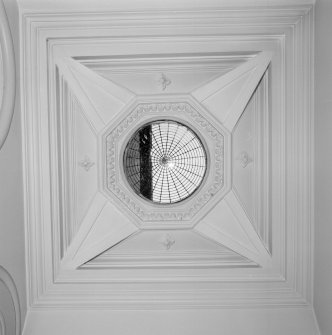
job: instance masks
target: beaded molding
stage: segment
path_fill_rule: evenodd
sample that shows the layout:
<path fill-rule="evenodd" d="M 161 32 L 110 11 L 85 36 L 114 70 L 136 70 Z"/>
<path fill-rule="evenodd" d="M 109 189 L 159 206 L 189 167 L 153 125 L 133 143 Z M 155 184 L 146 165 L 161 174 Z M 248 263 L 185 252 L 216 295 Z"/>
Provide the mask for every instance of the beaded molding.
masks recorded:
<path fill-rule="evenodd" d="M 143 221 L 184 221 L 191 220 L 194 216 L 224 185 L 224 135 L 218 130 L 193 107 L 188 102 L 175 102 L 173 103 L 139 103 L 127 117 L 106 136 L 106 188 L 121 201 L 125 204 L 127 208 L 131 211 Z M 126 129 L 142 117 L 150 114 L 157 115 L 163 113 L 173 114 L 177 116 L 184 114 L 191 119 L 199 128 L 201 132 L 212 138 L 215 144 L 213 149 L 214 155 L 211 155 L 211 160 L 210 164 L 214 165 L 214 172 L 213 181 L 202 195 L 198 190 L 195 201 L 183 210 L 172 210 L 169 206 L 167 211 L 161 211 L 154 206 L 149 210 L 143 209 L 128 192 L 123 189 L 120 184 L 117 172 L 122 166 L 117 166 L 116 153 L 117 144 L 120 137 L 126 133 Z"/>

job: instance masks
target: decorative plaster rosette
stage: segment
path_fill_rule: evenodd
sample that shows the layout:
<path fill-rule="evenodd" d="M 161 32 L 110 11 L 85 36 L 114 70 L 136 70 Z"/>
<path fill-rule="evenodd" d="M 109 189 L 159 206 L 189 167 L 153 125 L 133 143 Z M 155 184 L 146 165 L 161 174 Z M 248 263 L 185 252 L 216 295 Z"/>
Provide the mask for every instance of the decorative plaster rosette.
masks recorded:
<path fill-rule="evenodd" d="M 118 125 L 107 131 L 105 135 L 106 145 L 106 174 L 105 187 L 107 193 L 119 200 L 132 212 L 140 219 L 145 222 L 152 221 L 190 221 L 205 204 L 224 186 L 224 133 L 211 124 L 197 109 L 187 102 L 175 102 L 171 103 L 138 103 L 133 109 Z M 204 136 L 203 140 L 208 143 L 208 149 L 210 153 L 208 168 L 209 177 L 203 183 L 202 187 L 185 201 L 184 204 L 156 206 L 138 198 L 129 188 L 125 186 L 126 182 L 124 176 L 120 173 L 123 169 L 122 162 L 121 142 L 131 133 L 138 128 L 134 126 L 142 119 L 155 118 L 159 116 L 165 119 L 165 114 L 170 119 L 180 119 L 192 125 Z"/>

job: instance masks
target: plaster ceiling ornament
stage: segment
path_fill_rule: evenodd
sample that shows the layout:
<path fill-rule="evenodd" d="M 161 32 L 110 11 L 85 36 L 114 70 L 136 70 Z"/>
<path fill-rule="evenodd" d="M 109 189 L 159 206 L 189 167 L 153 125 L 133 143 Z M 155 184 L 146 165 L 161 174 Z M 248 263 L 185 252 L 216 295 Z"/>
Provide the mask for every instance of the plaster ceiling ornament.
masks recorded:
<path fill-rule="evenodd" d="M 242 151 L 237 157 L 237 160 L 241 162 L 240 163 L 244 169 L 249 163 L 253 162 L 253 160 L 246 151 Z"/>
<path fill-rule="evenodd" d="M 170 250 L 171 248 L 175 243 L 176 242 L 172 235 L 168 233 L 168 234 L 163 235 L 162 240 L 161 238 L 160 242 L 164 247 L 166 250 Z"/>
<path fill-rule="evenodd" d="M 227 187 L 225 187 L 224 152 L 225 138 L 230 136 L 220 125 L 218 128 L 203 116 L 207 113 L 196 103 L 189 97 L 183 97 L 183 101 L 177 102 L 172 102 L 179 97 L 169 97 L 169 102 L 163 102 L 143 103 L 139 101 L 133 105 L 129 107 L 129 114 L 117 124 L 111 126 L 110 130 L 106 131 L 105 135 L 106 147 L 105 145 L 106 155 L 106 188 L 107 194 L 111 195 L 115 200 L 120 201 L 135 215 L 138 223 L 142 221 L 141 227 L 144 227 L 144 222 L 148 222 L 147 227 L 157 227 L 160 221 L 162 227 L 168 222 L 185 227 L 185 222 L 192 226 L 195 215 L 209 202 L 214 198 L 218 191 L 222 190 L 227 191 Z M 201 133 L 205 135 L 204 139 L 209 149 L 209 172 L 202 186 L 195 197 L 188 197 L 188 201 L 184 202 L 179 202 L 176 206 L 160 207 L 152 206 L 133 194 L 131 187 L 128 187 L 128 183 L 123 173 L 123 157 L 125 148 L 133 131 L 137 133 L 137 124 L 147 121 L 166 118 L 172 120 L 180 120 L 195 127 Z M 201 180 L 199 184 L 203 181 L 206 169 L 204 164 L 203 170 L 199 172 Z M 204 148 L 197 137 L 197 145 L 200 145 L 200 151 Z M 227 150 L 228 155 L 231 152 Z M 152 226 L 149 222 L 153 222 Z"/>
<path fill-rule="evenodd" d="M 228 247 L 239 254 L 252 260 L 261 266 L 265 266 L 272 260 L 269 253 L 231 188 L 230 173 L 230 134 L 240 118 L 250 99 L 266 71 L 273 55 L 268 52 L 263 52 L 254 56 L 248 61 L 222 76 L 209 82 L 194 90 L 191 97 L 184 95 L 179 101 L 179 96 L 155 97 L 148 102 L 140 97 L 134 97 L 132 102 L 123 107 L 120 115 L 106 124 L 105 131 L 100 126 L 100 151 L 104 152 L 99 168 L 100 174 L 104 179 L 104 188 L 97 193 L 77 233 L 69 245 L 62 263 L 70 267 L 78 267 L 90 259 L 142 229 L 156 229 L 165 228 L 182 229 L 190 227 L 196 232 Z M 169 120 L 189 125 L 201 134 L 199 138 L 206 143 L 205 147 L 208 151 L 208 160 L 206 177 L 200 188 L 185 201 L 157 206 L 150 203 L 133 191 L 125 171 L 124 159 L 126 149 L 137 133 L 139 125 L 155 124 L 156 120 Z M 64 78 L 68 80 L 68 67 L 74 78 L 68 84 L 68 88 L 83 90 L 85 96 L 92 105 L 89 117 L 92 123 L 98 115 L 93 107 L 97 97 L 102 101 L 107 101 L 110 95 L 123 91 L 122 96 L 130 95 L 125 90 L 102 78 L 72 59 L 58 67 Z M 110 225 L 108 219 L 117 217 L 117 221 Z M 108 104 L 103 106 L 104 111 L 108 109 Z"/>
<path fill-rule="evenodd" d="M 79 161 L 79 165 L 83 168 L 84 168 L 85 171 L 89 171 L 92 166 L 96 164 L 95 163 L 91 161 L 89 157 L 87 156 L 85 156 L 85 158 L 83 160 Z"/>
<path fill-rule="evenodd" d="M 168 86 L 173 82 L 163 73 L 161 73 L 158 77 L 157 82 L 160 87 L 161 87 L 162 91 L 165 91 L 167 87 Z"/>
<path fill-rule="evenodd" d="M 24 101 L 22 123 L 24 150 L 27 220 L 27 252 L 31 269 L 28 273 L 30 306 L 94 307 L 101 302 L 105 308 L 167 307 L 246 306 L 287 305 L 304 305 L 310 285 L 308 278 L 310 246 L 310 167 L 311 149 L 307 147 L 310 140 L 310 59 L 305 56 L 310 50 L 311 7 L 299 6 L 286 10 L 277 8 L 209 11 L 142 12 L 75 15 L 28 12 L 22 16 L 23 51 L 22 66 Z M 165 197 L 139 194 L 126 169 L 129 148 L 140 132 L 150 137 L 153 128 L 170 125 L 183 129 L 194 137 L 202 159 L 196 185 L 183 196 L 178 188 L 177 198 L 167 197 L 162 183 L 160 189 Z M 174 157 L 162 150 L 154 165 L 165 172 L 175 168 Z M 135 158 L 136 166 L 143 167 L 144 156 L 140 154 Z M 295 55 L 303 55 L 300 63 Z"/>

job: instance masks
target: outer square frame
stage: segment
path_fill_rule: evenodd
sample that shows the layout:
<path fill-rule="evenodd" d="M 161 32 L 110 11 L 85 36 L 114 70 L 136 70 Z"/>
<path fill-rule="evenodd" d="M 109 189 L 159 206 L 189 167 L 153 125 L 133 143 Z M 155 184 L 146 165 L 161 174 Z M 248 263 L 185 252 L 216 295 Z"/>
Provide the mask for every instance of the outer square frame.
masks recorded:
<path fill-rule="evenodd" d="M 165 10 L 146 12 L 87 12 L 80 16 L 71 11 L 53 14 L 39 11 L 23 11 L 21 18 L 22 53 L 21 57 L 22 97 L 22 116 L 25 213 L 28 294 L 29 306 L 90 308 L 101 304 L 104 308 L 156 308 L 264 306 L 304 306 L 311 302 L 313 200 L 312 195 L 313 174 L 312 169 L 313 152 L 312 109 L 312 30 L 313 16 L 312 5 L 302 5 L 266 7 L 235 6 L 230 8 L 169 12 Z M 272 209 L 276 221 L 280 223 L 280 271 L 257 278 L 247 275 L 245 280 L 241 273 L 224 273 L 221 281 L 220 275 L 210 274 L 188 276 L 182 273 L 153 279 L 149 280 L 147 275 L 135 277 L 128 271 L 128 282 L 121 276 L 113 276 L 111 282 L 87 272 L 84 280 L 71 272 L 60 272 L 52 254 L 53 232 L 49 223 L 53 221 L 52 204 L 55 200 L 52 191 L 49 161 L 49 116 L 47 112 L 55 102 L 48 98 L 53 86 L 48 85 L 48 67 L 52 65 L 48 57 L 56 48 L 57 43 L 65 45 L 64 50 L 69 50 L 74 41 L 99 36 L 99 41 L 113 35 L 140 34 L 154 38 L 159 35 L 166 39 L 173 39 L 177 29 L 181 29 L 186 39 L 193 34 L 197 40 L 221 38 L 231 44 L 234 34 L 245 42 L 258 46 L 262 43 L 277 43 L 280 54 L 280 82 L 273 90 L 280 96 L 278 121 L 279 127 L 271 136 L 282 136 L 274 154 L 281 158 L 279 167 L 273 171 L 273 179 L 279 182 L 272 186 L 276 193 L 285 195 L 281 202 L 275 201 Z M 96 289 L 93 296 L 88 293 L 92 285 Z M 77 46 L 83 53 L 83 46 Z M 132 282 L 140 282 L 137 287 Z"/>

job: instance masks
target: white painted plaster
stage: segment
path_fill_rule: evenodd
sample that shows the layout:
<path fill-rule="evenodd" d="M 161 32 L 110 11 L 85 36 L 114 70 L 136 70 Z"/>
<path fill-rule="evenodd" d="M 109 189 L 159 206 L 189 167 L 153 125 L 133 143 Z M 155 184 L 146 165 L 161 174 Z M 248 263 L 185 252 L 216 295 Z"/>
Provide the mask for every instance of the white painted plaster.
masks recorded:
<path fill-rule="evenodd" d="M 332 280 L 332 207 L 332 179 L 331 175 L 332 167 L 332 62 L 332 45 L 330 39 L 332 32 L 332 1 L 328 0 L 318 0 L 316 6 L 315 55 L 315 238 L 314 279 L 314 306 L 318 322 L 322 335 L 327 335 L 332 334 L 332 288 L 331 284 Z"/>

